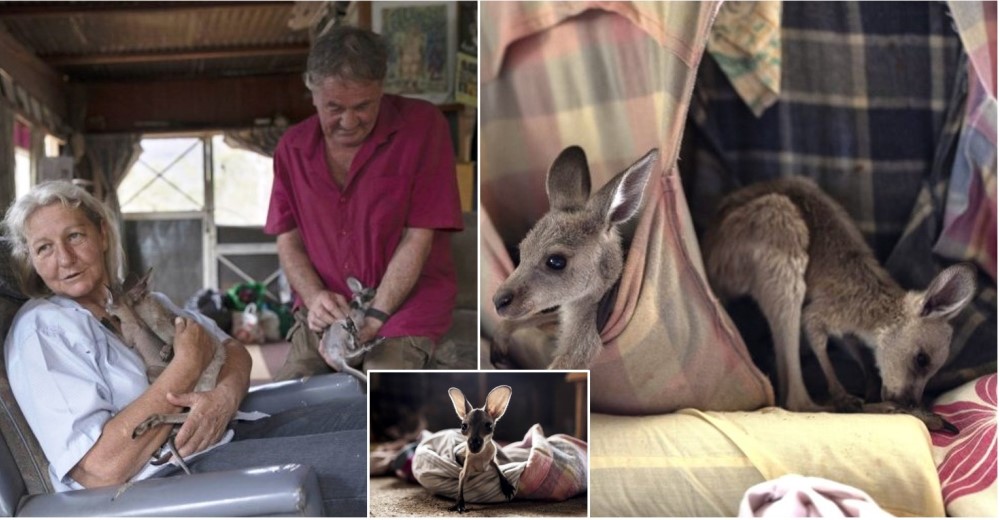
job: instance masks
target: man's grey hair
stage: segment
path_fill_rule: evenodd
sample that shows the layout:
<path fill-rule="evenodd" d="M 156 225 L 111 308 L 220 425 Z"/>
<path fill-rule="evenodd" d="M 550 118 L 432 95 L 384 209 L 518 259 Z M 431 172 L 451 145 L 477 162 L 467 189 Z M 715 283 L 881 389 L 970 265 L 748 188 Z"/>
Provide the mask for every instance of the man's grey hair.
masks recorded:
<path fill-rule="evenodd" d="M 8 208 L 3 223 L 3 231 L 11 249 L 12 269 L 18 280 L 21 291 L 30 297 L 44 297 L 52 294 L 51 290 L 44 282 L 33 267 L 26 234 L 27 221 L 38 209 L 59 203 L 68 208 L 78 208 L 99 230 L 104 229 L 108 243 L 108 248 L 104 255 L 104 265 L 110 284 L 119 285 L 123 277 L 124 254 L 117 222 L 108 208 L 86 190 L 67 181 L 52 181 L 38 184 Z"/>
<path fill-rule="evenodd" d="M 313 43 L 308 57 L 307 70 L 304 76 L 306 86 L 312 91 L 325 79 L 331 77 L 349 81 L 382 82 L 386 76 L 388 53 L 387 45 L 381 36 L 368 30 L 350 26 L 336 26 Z"/>

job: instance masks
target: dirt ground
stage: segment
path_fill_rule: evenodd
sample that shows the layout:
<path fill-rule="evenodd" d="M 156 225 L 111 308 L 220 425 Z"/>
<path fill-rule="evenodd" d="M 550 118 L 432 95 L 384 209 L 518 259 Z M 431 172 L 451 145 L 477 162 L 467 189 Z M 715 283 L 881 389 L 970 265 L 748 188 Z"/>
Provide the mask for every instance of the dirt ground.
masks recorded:
<path fill-rule="evenodd" d="M 397 517 L 401 516 L 424 517 L 458 516 L 458 514 L 447 510 L 454 504 L 452 500 L 433 495 L 419 485 L 408 483 L 394 477 L 375 477 L 370 480 L 369 509 L 372 517 Z M 564 517 L 587 517 L 587 494 L 562 502 L 544 502 L 514 499 L 511 503 L 497 504 L 469 504 L 467 512 L 461 517 Z"/>

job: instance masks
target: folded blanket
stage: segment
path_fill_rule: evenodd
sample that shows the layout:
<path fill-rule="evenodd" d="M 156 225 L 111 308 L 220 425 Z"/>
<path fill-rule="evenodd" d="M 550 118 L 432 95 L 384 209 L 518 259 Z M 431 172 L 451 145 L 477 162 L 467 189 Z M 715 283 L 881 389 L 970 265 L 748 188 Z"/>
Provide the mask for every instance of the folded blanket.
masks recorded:
<path fill-rule="evenodd" d="M 856 488 L 826 479 L 815 477 L 806 477 L 799 475 L 786 475 L 777 479 L 757 484 L 746 491 L 739 508 L 739 517 L 893 517 L 878 506 L 868 494 Z"/>
<path fill-rule="evenodd" d="M 528 430 L 522 441 L 502 447 L 497 458 L 503 475 L 516 487 L 515 498 L 559 501 L 568 499 L 587 490 L 587 442 L 560 433 L 546 438 L 540 425 L 536 424 Z M 464 437 L 458 429 L 447 429 L 432 435 L 418 446 L 413 461 L 413 473 L 418 482 L 433 493 L 456 499 L 461 468 L 460 460 L 464 460 L 466 446 Z M 471 475 L 465 483 L 464 498 L 469 503 L 493 503 L 506 501 L 499 487 L 499 480 L 492 470 Z"/>

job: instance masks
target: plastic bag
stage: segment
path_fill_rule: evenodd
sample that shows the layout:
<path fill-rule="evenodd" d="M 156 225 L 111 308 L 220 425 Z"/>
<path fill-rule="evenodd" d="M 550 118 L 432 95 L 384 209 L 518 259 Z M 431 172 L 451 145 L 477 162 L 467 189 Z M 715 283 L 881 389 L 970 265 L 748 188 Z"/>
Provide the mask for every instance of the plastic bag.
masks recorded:
<path fill-rule="evenodd" d="M 236 310 L 241 311 L 245 310 L 246 306 L 252 303 L 258 305 L 264 302 L 265 286 L 258 282 L 244 282 L 232 286 L 227 292 L 231 306 Z"/>
<path fill-rule="evenodd" d="M 250 303 L 245 306 L 242 312 L 237 312 L 233 313 L 233 337 L 244 344 L 260 344 L 265 342 L 266 338 L 264 330 L 261 324 L 260 316 L 255 303 Z"/>

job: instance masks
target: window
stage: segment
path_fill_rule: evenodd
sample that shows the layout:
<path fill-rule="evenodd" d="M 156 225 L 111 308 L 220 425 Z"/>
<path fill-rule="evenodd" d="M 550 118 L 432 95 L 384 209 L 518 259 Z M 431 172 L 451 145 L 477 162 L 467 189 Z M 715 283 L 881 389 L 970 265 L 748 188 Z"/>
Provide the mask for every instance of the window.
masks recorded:
<path fill-rule="evenodd" d="M 142 154 L 122 181 L 118 189 L 118 195 L 123 213 L 181 212 L 202 211 L 205 206 L 205 193 L 204 144 L 199 137 L 181 138 L 146 138 L 142 140 Z"/>
<path fill-rule="evenodd" d="M 212 139 L 214 182 L 214 218 L 217 226 L 263 226 L 265 222 L 273 179 L 272 166 L 272 159 L 257 153 L 228 146 L 221 135 L 216 135 Z"/>
<path fill-rule="evenodd" d="M 29 124 L 18 118 L 15 118 L 14 129 L 15 189 L 15 196 L 19 197 L 28 192 L 31 187 L 31 171 L 32 167 L 31 154 L 31 128 Z"/>
<path fill-rule="evenodd" d="M 60 154 L 60 148 L 65 144 L 64 141 L 53 135 L 47 134 L 44 140 L 44 147 L 45 157 L 58 157 Z"/>
<path fill-rule="evenodd" d="M 205 196 L 205 178 L 209 175 L 213 176 L 214 216 L 215 224 L 221 226 L 264 226 L 273 178 L 271 158 L 246 150 L 229 147 L 221 134 L 210 137 L 144 138 L 141 143 L 143 152 L 119 186 L 118 195 L 123 213 L 201 212 L 207 207 Z M 210 139 L 212 153 L 211 174 L 206 168 L 204 151 Z"/>

